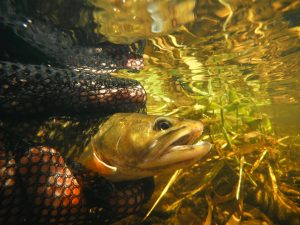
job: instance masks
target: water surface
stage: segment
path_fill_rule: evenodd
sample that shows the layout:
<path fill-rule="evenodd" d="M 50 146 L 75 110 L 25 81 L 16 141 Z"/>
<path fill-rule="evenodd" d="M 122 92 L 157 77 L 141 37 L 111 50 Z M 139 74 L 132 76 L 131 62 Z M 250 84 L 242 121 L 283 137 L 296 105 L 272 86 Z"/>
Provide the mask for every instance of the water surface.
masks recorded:
<path fill-rule="evenodd" d="M 197 1 L 194 10 L 195 14 L 194 21 L 178 27 L 170 34 L 148 39 L 145 51 L 145 69 L 139 73 L 130 76 L 142 82 L 148 93 L 148 114 L 167 114 L 204 121 L 207 125 L 207 132 L 204 138 L 215 144 L 208 162 L 196 164 L 191 170 L 183 171 L 144 224 L 300 224 L 300 169 L 299 164 L 300 136 L 300 1 L 231 1 Z M 157 181 L 162 190 L 167 181 L 158 177 Z M 128 77 L 126 72 L 120 74 Z"/>

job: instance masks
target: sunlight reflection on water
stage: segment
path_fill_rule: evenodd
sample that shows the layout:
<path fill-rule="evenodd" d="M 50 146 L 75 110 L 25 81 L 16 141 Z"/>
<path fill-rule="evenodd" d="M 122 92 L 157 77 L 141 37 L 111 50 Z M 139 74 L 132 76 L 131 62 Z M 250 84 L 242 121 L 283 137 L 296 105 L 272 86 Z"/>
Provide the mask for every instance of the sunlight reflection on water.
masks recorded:
<path fill-rule="evenodd" d="M 263 184 L 263 191 L 258 191 L 256 196 L 251 196 L 259 203 L 261 208 L 267 208 L 272 221 L 261 218 L 262 214 L 250 213 L 249 225 L 263 221 L 267 224 L 298 224 L 300 220 L 299 187 L 299 170 L 300 120 L 300 1 L 219 1 L 198 1 L 195 10 L 195 21 L 166 36 L 153 38 L 147 41 L 145 52 L 145 70 L 130 76 L 141 81 L 148 93 L 147 105 L 149 114 L 164 114 L 196 119 L 201 119 L 209 125 L 209 140 L 213 141 L 217 155 L 227 154 L 226 149 L 232 154 L 239 152 L 245 159 L 251 166 L 252 181 Z M 176 209 L 174 216 L 169 218 L 164 224 L 202 224 L 209 221 L 209 213 L 201 215 L 204 210 L 213 206 L 214 222 L 220 224 L 231 224 L 230 207 L 243 207 L 243 201 L 232 203 L 223 208 L 221 203 L 213 203 L 205 193 L 193 195 L 208 182 L 203 174 L 216 174 L 217 178 L 210 180 L 214 194 L 221 190 L 229 189 L 233 192 L 218 196 L 226 198 L 235 192 L 232 187 L 238 188 L 235 174 L 229 176 L 231 169 L 221 167 L 223 172 L 214 171 L 223 160 L 211 159 L 212 169 L 206 161 L 205 166 L 197 165 L 179 179 L 160 207 L 160 211 Z M 243 164 L 235 164 L 231 162 L 238 159 L 229 158 L 225 163 L 229 163 L 236 173 L 243 174 L 239 167 Z M 163 223 L 159 215 L 150 219 L 158 224 Z M 158 186 L 166 183 L 165 179 L 157 179 Z M 251 193 L 251 185 L 246 188 L 245 192 Z M 252 173 L 252 169 L 257 167 L 260 172 Z M 279 198 L 275 188 L 279 189 Z M 129 74 L 121 72 L 125 77 Z M 233 216 L 239 214 L 236 210 Z M 248 171 L 246 166 L 244 173 Z"/>
<path fill-rule="evenodd" d="M 199 96 L 207 95 L 207 81 L 211 82 L 213 87 L 221 88 L 220 90 L 214 89 L 214 97 L 226 94 L 225 85 L 232 86 L 240 91 L 242 95 L 250 96 L 256 99 L 258 105 L 264 105 L 263 111 L 267 109 L 275 124 L 288 115 L 290 110 L 298 112 L 288 120 L 294 120 L 293 128 L 294 132 L 300 131 L 300 117 L 295 115 L 300 114 L 299 102 L 300 98 L 300 52 L 299 25 L 292 27 L 293 23 L 285 18 L 289 11 L 277 2 L 271 6 L 270 2 L 243 3 L 233 1 L 231 7 L 233 14 L 224 31 L 223 26 L 229 12 L 220 3 L 198 3 L 196 11 L 196 21 L 179 32 L 163 37 L 158 37 L 148 41 L 145 54 L 147 67 L 142 73 L 137 76 L 145 85 L 149 95 L 148 108 L 149 113 L 160 113 L 155 106 L 165 100 L 154 97 L 164 94 L 166 100 L 162 112 L 172 111 L 174 106 L 189 106 L 193 108 L 193 104 Z M 164 89 L 156 90 L 157 85 L 151 85 L 150 79 L 158 79 Z M 286 109 L 275 114 L 271 112 L 282 105 Z M 173 85 L 177 85 L 177 91 L 181 92 L 181 97 L 173 93 Z M 289 10 L 296 15 L 295 10 L 299 9 L 299 5 L 295 5 Z M 291 123 L 281 124 L 288 129 Z M 153 73 L 161 75 L 152 78 Z M 169 105 L 171 99 L 174 105 Z M 210 20 L 212 26 L 210 31 Z M 186 99 L 181 102 L 181 98 Z"/>

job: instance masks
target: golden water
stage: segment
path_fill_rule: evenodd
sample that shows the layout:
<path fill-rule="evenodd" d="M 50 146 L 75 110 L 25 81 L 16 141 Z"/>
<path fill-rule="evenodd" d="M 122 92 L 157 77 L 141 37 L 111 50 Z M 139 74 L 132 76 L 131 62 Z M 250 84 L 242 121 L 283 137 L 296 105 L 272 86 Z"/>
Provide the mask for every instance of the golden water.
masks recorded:
<path fill-rule="evenodd" d="M 155 32 L 149 39 L 149 29 L 145 34 L 147 41 L 144 57 L 146 68 L 138 74 L 119 73 L 119 75 L 131 77 L 140 81 L 148 92 L 147 108 L 149 114 L 173 115 L 187 118 L 200 119 L 206 123 L 208 128 L 204 138 L 214 143 L 211 155 L 206 162 L 197 164 L 189 170 L 181 171 L 168 191 L 143 224 L 299 224 L 300 222 L 300 140 L 300 1 L 210 1 L 197 1 L 194 10 L 195 14 L 194 21 L 163 31 L 161 36 Z M 168 180 L 157 177 L 158 189 L 155 198 L 159 196 Z M 136 219 L 126 220 L 124 224 L 139 223 L 146 212 Z M 186 2 L 188 14 L 190 9 L 191 1 L 180 1 L 181 7 Z M 150 25 L 146 23 L 147 30 Z M 180 18 L 184 18 L 184 12 Z"/>
<path fill-rule="evenodd" d="M 36 4 L 41 14 L 49 13 L 48 17 L 67 29 L 80 28 L 99 35 L 99 41 L 108 40 L 117 43 L 128 44 L 140 39 L 147 39 L 144 55 L 145 67 L 141 72 L 132 74 L 127 71 L 120 71 L 115 75 L 129 77 L 140 81 L 148 92 L 147 108 L 149 114 L 171 115 L 203 121 L 207 128 L 202 138 L 214 144 L 213 148 L 206 161 L 200 162 L 189 169 L 170 174 L 171 181 L 167 184 L 169 179 L 157 177 L 157 190 L 152 201 L 140 214 L 125 220 L 118 224 L 174 224 L 178 225 L 219 224 L 233 225 L 238 224 L 300 224 L 300 28 L 300 0 L 247 0 L 180 0 L 108 0 L 44 1 L 26 0 L 32 4 Z M 149 215 L 149 209 L 162 192 L 164 195 Z M 142 222 L 148 211 L 149 216 Z"/>

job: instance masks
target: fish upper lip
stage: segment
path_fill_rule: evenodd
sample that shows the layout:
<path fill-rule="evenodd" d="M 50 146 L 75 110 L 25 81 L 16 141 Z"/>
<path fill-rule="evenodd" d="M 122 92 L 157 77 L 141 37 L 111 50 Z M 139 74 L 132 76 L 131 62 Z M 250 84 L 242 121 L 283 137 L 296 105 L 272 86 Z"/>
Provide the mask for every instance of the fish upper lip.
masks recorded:
<path fill-rule="evenodd" d="M 185 136 L 187 136 L 191 133 L 186 129 L 188 127 L 184 126 L 183 126 L 176 129 L 170 131 L 160 136 L 152 142 L 150 149 L 149 147 L 150 154 L 145 161 L 153 161 L 165 154 L 167 149 L 169 149 L 169 147 L 173 145 L 179 141 Z M 168 137 L 168 136 L 172 135 L 176 136 L 170 141 Z M 167 138 L 166 142 L 162 139 Z M 180 129 L 184 131 L 179 133 Z M 182 142 L 179 144 L 183 144 Z"/>
<path fill-rule="evenodd" d="M 191 149 L 196 149 L 197 145 L 193 145 L 197 139 L 198 140 L 199 140 L 203 130 L 202 127 L 196 128 L 191 131 L 188 126 L 182 126 L 167 133 L 159 137 L 159 139 L 167 138 L 168 139 L 166 141 L 162 141 L 161 145 L 160 140 L 156 139 L 151 145 L 149 149 L 150 153 L 152 151 L 154 152 L 148 156 L 144 162 L 146 163 L 150 163 L 156 161 L 158 161 L 165 156 L 169 154 L 174 154 L 175 151 L 181 151 L 185 150 L 186 152 L 191 151 L 193 150 Z M 174 134 L 173 138 L 169 138 L 167 137 Z"/>
<path fill-rule="evenodd" d="M 186 128 L 188 127 L 181 127 L 181 129 L 186 129 L 183 133 L 179 134 L 179 137 L 175 138 L 175 140 L 170 143 L 166 145 L 165 149 L 160 156 L 161 156 L 171 151 L 178 146 L 190 146 L 194 144 L 192 143 L 196 143 L 196 140 L 199 140 L 203 130 L 199 129 L 200 130 L 194 130 L 191 132 L 187 129 Z"/>

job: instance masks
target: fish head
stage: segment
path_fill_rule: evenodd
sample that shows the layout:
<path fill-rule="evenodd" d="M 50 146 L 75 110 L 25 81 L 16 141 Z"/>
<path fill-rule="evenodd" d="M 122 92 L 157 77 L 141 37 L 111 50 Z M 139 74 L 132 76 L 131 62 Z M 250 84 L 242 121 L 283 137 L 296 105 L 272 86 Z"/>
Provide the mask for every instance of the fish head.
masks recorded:
<path fill-rule="evenodd" d="M 167 172 L 189 166 L 193 164 L 207 154 L 212 146 L 208 142 L 198 141 L 203 131 L 203 124 L 199 121 L 190 120 L 173 117 L 163 116 L 148 115 L 136 113 L 117 113 L 112 116 L 100 126 L 99 131 L 92 137 L 91 142 L 95 163 L 102 164 L 106 168 L 105 172 L 98 171 L 100 174 L 110 180 L 115 181 L 132 180 L 156 175 L 163 172 Z"/>

